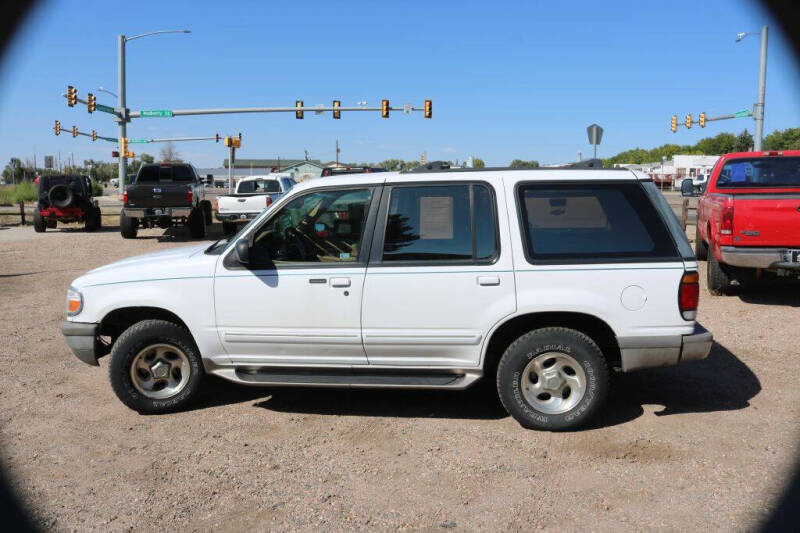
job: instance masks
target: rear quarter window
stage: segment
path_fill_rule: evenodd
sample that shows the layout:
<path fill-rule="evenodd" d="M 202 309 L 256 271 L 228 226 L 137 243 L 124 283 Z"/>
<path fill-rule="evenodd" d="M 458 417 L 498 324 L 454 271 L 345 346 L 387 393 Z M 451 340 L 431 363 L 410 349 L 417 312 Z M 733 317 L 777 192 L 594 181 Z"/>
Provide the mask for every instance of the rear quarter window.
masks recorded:
<path fill-rule="evenodd" d="M 517 186 L 518 205 L 526 256 L 531 263 L 595 263 L 681 260 L 673 241 L 662 219 L 638 182 L 622 183 L 524 183 Z"/>

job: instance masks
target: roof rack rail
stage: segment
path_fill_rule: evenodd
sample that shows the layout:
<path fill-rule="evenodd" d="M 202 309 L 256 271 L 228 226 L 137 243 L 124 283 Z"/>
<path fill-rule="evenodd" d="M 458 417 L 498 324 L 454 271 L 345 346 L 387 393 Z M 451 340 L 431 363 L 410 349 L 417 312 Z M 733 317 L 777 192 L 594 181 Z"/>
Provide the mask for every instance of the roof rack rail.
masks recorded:
<path fill-rule="evenodd" d="M 450 163 L 446 161 L 435 161 L 421 165 L 410 170 L 403 171 L 400 173 L 424 173 L 447 172 L 465 172 L 502 171 L 527 171 L 569 169 L 598 170 L 628 170 L 623 168 L 603 168 L 603 164 L 601 159 L 587 159 L 582 161 L 556 166 L 529 168 L 496 167 L 476 168 L 451 168 Z"/>

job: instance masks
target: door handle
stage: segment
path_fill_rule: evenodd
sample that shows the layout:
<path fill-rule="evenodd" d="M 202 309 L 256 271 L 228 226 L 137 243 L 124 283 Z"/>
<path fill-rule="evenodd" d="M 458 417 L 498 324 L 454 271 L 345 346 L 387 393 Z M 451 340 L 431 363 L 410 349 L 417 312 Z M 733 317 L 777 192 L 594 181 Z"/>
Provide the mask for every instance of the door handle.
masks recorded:
<path fill-rule="evenodd" d="M 350 278 L 332 278 L 331 277 L 330 282 L 331 287 L 348 287 L 352 284 Z"/>
<path fill-rule="evenodd" d="M 310 284 L 326 284 L 327 282 L 327 280 L 323 278 L 310 278 L 309 281 Z"/>
<path fill-rule="evenodd" d="M 484 286 L 495 286 L 500 285 L 500 280 L 499 276 L 478 276 L 477 280 L 479 285 Z"/>

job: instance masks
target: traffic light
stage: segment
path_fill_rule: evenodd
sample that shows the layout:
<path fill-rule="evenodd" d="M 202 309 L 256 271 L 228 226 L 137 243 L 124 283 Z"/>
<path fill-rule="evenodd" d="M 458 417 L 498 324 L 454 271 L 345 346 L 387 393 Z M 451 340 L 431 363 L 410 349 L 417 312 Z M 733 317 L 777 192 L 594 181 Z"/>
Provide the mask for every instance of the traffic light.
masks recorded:
<path fill-rule="evenodd" d="M 54 129 L 56 137 L 57 136 L 60 135 L 61 131 L 61 125 L 60 121 L 56 120 L 55 121 Z"/>
<path fill-rule="evenodd" d="M 96 109 L 96 98 L 92 93 L 88 93 L 88 97 L 87 98 L 88 102 L 87 106 L 87 110 L 89 113 L 93 113 Z"/>
<path fill-rule="evenodd" d="M 113 151 L 111 152 L 112 158 L 118 158 L 119 156 L 119 152 L 117 151 Z"/>
<path fill-rule="evenodd" d="M 126 155 L 128 151 L 128 139 L 124 137 L 121 137 L 119 141 L 119 152 L 121 156 L 122 157 L 126 157 Z"/>
<path fill-rule="evenodd" d="M 77 126 L 73 126 L 72 129 L 72 137 L 75 138 L 78 136 L 78 131 Z"/>
<path fill-rule="evenodd" d="M 703 128 L 706 126 L 706 114 L 705 112 L 701 112 L 699 115 L 699 125 L 702 129 Z"/>
<path fill-rule="evenodd" d="M 68 85 L 67 96 L 68 107 L 73 107 L 77 102 L 77 92 L 76 88 L 70 85 Z"/>
<path fill-rule="evenodd" d="M 675 133 L 677 130 L 677 116 L 675 115 L 674 114 L 671 118 L 671 124 L 670 128 L 673 133 Z"/>
<path fill-rule="evenodd" d="M 94 141 L 98 140 L 97 139 L 97 134 L 95 130 L 92 130 L 91 136 L 91 140 Z"/>
<path fill-rule="evenodd" d="M 303 112 L 302 110 L 298 110 L 297 112 L 296 110 L 296 119 L 303 119 Z M 303 101 L 297 99 L 296 104 L 295 103 L 296 108 L 303 108 Z"/>
<path fill-rule="evenodd" d="M 131 158 L 131 159 L 135 157 L 135 153 L 133 152 L 127 152 L 126 156 L 128 157 L 126 158 Z"/>
<path fill-rule="evenodd" d="M 335 119 L 340 119 L 341 117 L 341 112 L 339 109 L 341 106 L 341 101 L 339 100 L 333 100 L 333 111 L 332 111 L 334 120 Z"/>
<path fill-rule="evenodd" d="M 220 136 L 217 132 L 215 135 L 215 142 L 219 144 Z"/>
<path fill-rule="evenodd" d="M 390 108 L 389 101 L 388 99 L 385 99 L 381 100 L 381 117 L 384 118 L 389 118 Z"/>
<path fill-rule="evenodd" d="M 425 100 L 424 103 L 424 118 L 428 119 L 432 118 L 432 100 Z"/>
<path fill-rule="evenodd" d="M 691 114 L 687 114 L 685 120 L 685 125 L 687 129 L 690 129 L 692 126 L 692 118 Z"/>
<path fill-rule="evenodd" d="M 228 147 L 232 146 L 232 139 L 230 136 L 226 136 L 224 139 L 224 146 Z"/>

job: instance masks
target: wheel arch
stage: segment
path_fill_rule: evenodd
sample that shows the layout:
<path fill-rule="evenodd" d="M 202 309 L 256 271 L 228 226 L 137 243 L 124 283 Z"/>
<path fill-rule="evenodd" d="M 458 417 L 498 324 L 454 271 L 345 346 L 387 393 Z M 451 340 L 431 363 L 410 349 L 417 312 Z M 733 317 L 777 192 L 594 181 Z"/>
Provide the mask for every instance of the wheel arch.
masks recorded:
<path fill-rule="evenodd" d="M 591 314 L 576 312 L 557 312 L 534 312 L 513 316 L 495 328 L 488 338 L 482 364 L 485 377 L 494 376 L 496 371 L 499 360 L 509 345 L 522 335 L 530 331 L 546 327 L 562 327 L 576 330 L 589 336 L 598 346 L 611 367 L 621 366 L 621 357 L 616 335 L 607 322 Z"/>
<path fill-rule="evenodd" d="M 145 320 L 156 319 L 171 322 L 185 329 L 191 336 L 191 332 L 186 324 L 178 315 L 173 312 L 163 308 L 148 306 L 132 306 L 115 309 L 107 313 L 100 322 L 99 335 L 111 337 L 111 346 L 119 335 L 135 323 Z"/>

